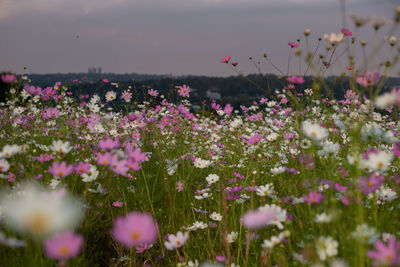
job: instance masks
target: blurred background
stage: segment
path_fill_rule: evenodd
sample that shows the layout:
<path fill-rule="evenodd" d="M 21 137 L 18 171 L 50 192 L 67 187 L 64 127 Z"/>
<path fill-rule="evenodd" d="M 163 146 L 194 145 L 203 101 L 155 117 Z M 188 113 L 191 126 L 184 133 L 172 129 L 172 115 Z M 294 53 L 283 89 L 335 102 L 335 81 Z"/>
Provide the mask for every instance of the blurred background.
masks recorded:
<path fill-rule="evenodd" d="M 286 70 L 290 47 L 286 44 L 301 37 L 300 47 L 304 48 L 304 30 L 310 27 L 309 45 L 312 50 L 317 46 L 317 37 L 323 37 L 324 33 L 339 32 L 343 26 L 340 1 L 334 0 L 154 0 L 0 0 L 0 71 L 24 72 L 25 65 L 28 73 L 86 73 L 90 72 L 139 73 L 181 75 L 229 76 L 234 74 L 230 68 L 220 63 L 221 58 L 228 55 L 235 61 L 240 62 L 238 66 L 245 74 L 257 72 L 248 58 L 263 59 L 263 53 L 268 53 L 269 59 L 282 69 Z M 378 32 L 378 39 L 383 39 L 383 35 L 390 29 L 398 0 L 349 0 L 344 2 L 347 15 L 353 13 L 363 18 L 371 15 L 384 16 L 391 21 Z M 364 39 L 371 43 L 374 33 L 372 25 L 365 25 L 358 30 L 358 40 Z M 347 28 L 354 32 L 355 27 L 350 17 L 346 15 L 345 21 Z M 263 72 L 277 73 L 270 65 L 262 64 Z M 384 49 L 377 55 L 382 58 L 388 56 L 388 50 Z M 332 68 L 327 74 L 339 73 L 339 70 Z M 322 41 L 322 48 L 328 43 Z M 398 31 L 393 34 L 399 37 Z"/>

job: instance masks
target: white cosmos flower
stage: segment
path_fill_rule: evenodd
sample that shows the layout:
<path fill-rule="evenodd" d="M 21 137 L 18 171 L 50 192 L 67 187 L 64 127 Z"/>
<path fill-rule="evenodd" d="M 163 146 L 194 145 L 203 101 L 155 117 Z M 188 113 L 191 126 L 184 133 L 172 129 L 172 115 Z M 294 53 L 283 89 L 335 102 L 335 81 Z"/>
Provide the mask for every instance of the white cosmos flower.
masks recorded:
<path fill-rule="evenodd" d="M 342 42 L 342 41 L 344 37 L 345 36 L 341 33 L 337 34 L 332 32 L 332 33 L 329 34 L 331 35 L 325 34 L 324 36 L 324 40 L 331 44 L 332 45 L 336 45 Z"/>
<path fill-rule="evenodd" d="M 216 212 L 214 212 L 208 216 L 210 217 L 210 218 L 215 221 L 221 221 L 222 219 L 222 215 Z"/>
<path fill-rule="evenodd" d="M 5 145 L 0 153 L 0 158 L 9 158 L 13 156 L 13 155 L 18 153 L 21 152 L 21 147 L 17 145 L 13 144 L 14 145 Z"/>
<path fill-rule="evenodd" d="M 317 239 L 317 243 L 316 246 L 318 257 L 319 255 L 320 260 L 324 261 L 328 258 L 326 257 L 336 256 L 338 253 L 338 242 L 331 237 L 330 236 L 326 237 L 322 236 Z"/>
<path fill-rule="evenodd" d="M 197 158 L 194 162 L 194 166 L 198 168 L 204 168 L 208 167 L 211 163 L 210 161 L 201 159 L 202 158 Z"/>
<path fill-rule="evenodd" d="M 29 184 L 22 184 L 19 188 L 7 195 L 3 195 L 0 199 L 0 205 L 2 208 L 3 218 L 6 225 L 18 232 L 28 234 L 37 238 L 47 237 L 56 233 L 68 230 L 73 230 L 80 222 L 83 216 L 83 208 L 82 203 L 67 194 L 66 190 L 52 191 L 47 191 L 37 185 Z"/>
<path fill-rule="evenodd" d="M 274 187 L 272 183 L 264 185 L 258 187 L 256 193 L 259 196 L 271 196 L 274 192 Z"/>
<path fill-rule="evenodd" d="M 314 220 L 315 222 L 320 223 L 328 223 L 332 220 L 332 216 L 325 213 L 320 213 L 322 214 L 317 214 L 315 219 Z"/>
<path fill-rule="evenodd" d="M 393 91 L 392 92 L 388 92 L 378 96 L 375 100 L 374 102 L 375 106 L 376 107 L 380 109 L 384 109 L 391 106 L 396 104 L 397 102 L 398 96 L 397 92 Z"/>
<path fill-rule="evenodd" d="M 260 207 L 259 209 L 268 210 L 273 210 L 274 214 L 275 212 L 275 217 L 268 223 L 271 225 L 275 225 L 279 228 L 277 229 L 282 229 L 284 228 L 282 222 L 286 221 L 287 217 L 287 213 L 286 210 L 274 204 L 271 205 L 267 204 L 265 205 Z"/>
<path fill-rule="evenodd" d="M 384 172 L 388 170 L 390 166 L 393 159 L 393 154 L 389 152 L 383 151 L 379 151 L 376 153 L 373 152 L 368 155 L 368 160 L 362 159 L 361 162 L 363 164 L 359 164 L 364 168 L 362 169 L 368 169 L 368 171 L 371 171 Z"/>
<path fill-rule="evenodd" d="M 280 174 L 284 172 L 285 172 L 286 168 L 285 170 L 285 167 L 281 167 L 283 166 L 279 167 L 276 167 L 271 169 L 271 173 L 276 174 Z"/>
<path fill-rule="evenodd" d="M 209 174 L 206 178 L 207 182 L 210 184 L 212 184 L 218 181 L 219 181 L 219 176 L 216 174 Z"/>
<path fill-rule="evenodd" d="M 302 130 L 305 135 L 310 138 L 314 140 L 320 140 L 325 139 L 328 135 L 328 131 L 317 123 L 312 123 L 309 121 L 303 121 L 302 126 Z"/>
<path fill-rule="evenodd" d="M 165 247 L 169 250 L 173 250 L 182 247 L 185 243 L 189 236 L 188 232 L 183 233 L 179 231 L 178 231 L 176 235 L 170 234 L 168 237 L 168 241 L 165 241 L 164 243 Z"/>
<path fill-rule="evenodd" d="M 10 166 L 7 160 L 3 159 L 0 159 L 0 172 L 7 172 L 9 170 Z"/>
<path fill-rule="evenodd" d="M 50 149 L 55 152 L 63 154 L 67 154 L 72 148 L 69 141 L 64 142 L 61 140 L 54 140 L 51 146 L 49 146 Z"/>
<path fill-rule="evenodd" d="M 228 243 L 233 243 L 238 237 L 238 232 L 236 232 L 232 231 L 231 233 L 227 235 L 226 239 Z"/>
<path fill-rule="evenodd" d="M 84 182 L 90 182 L 96 180 L 99 174 L 99 172 L 96 167 L 95 165 L 91 165 L 91 166 L 88 172 L 84 173 L 81 174 L 82 180 Z"/>
<path fill-rule="evenodd" d="M 111 101 L 115 99 L 116 97 L 116 93 L 113 91 L 108 91 L 105 96 L 105 97 L 107 101 Z"/>

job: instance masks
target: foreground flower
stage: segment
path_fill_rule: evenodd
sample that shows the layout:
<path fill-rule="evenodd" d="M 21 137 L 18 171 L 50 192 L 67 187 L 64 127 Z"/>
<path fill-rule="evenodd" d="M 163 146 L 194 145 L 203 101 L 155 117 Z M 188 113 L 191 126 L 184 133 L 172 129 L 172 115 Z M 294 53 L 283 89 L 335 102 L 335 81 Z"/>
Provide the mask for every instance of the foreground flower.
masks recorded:
<path fill-rule="evenodd" d="M 391 265 L 396 266 L 400 264 L 400 241 L 396 241 L 396 239 L 392 237 L 388 241 L 387 246 L 380 240 L 376 241 L 374 245 L 376 250 L 369 250 L 367 254 L 370 258 L 374 260 L 373 264 L 375 265 L 373 266 L 387 265 Z"/>
<path fill-rule="evenodd" d="M 328 131 L 324 128 L 318 124 L 309 122 L 310 121 L 303 121 L 302 126 L 303 133 L 308 137 L 314 140 L 320 140 L 325 139 L 328 135 Z"/>
<path fill-rule="evenodd" d="M 371 86 L 377 84 L 380 80 L 380 75 L 377 71 L 373 71 L 369 72 L 370 71 L 365 71 L 362 76 L 358 76 L 356 79 L 356 82 L 365 87 Z"/>
<path fill-rule="evenodd" d="M 270 224 L 274 219 L 276 215 L 276 211 L 274 209 L 270 209 L 266 208 L 267 209 L 261 209 L 253 210 L 249 211 L 242 216 L 242 222 L 245 227 L 249 229 L 257 229 L 262 228 Z"/>
<path fill-rule="evenodd" d="M 81 203 L 67 194 L 64 190 L 49 192 L 36 185 L 25 184 L 13 192 L 9 195 L 3 196 L 0 202 L 5 223 L 11 228 L 18 232 L 31 235 L 38 238 L 47 236 L 67 230 L 73 230 L 79 223 L 83 216 L 83 209 Z"/>
<path fill-rule="evenodd" d="M 60 261 L 60 262 L 64 262 L 69 259 L 78 256 L 81 251 L 83 240 L 83 236 L 78 234 L 74 234 L 71 230 L 63 233 L 57 234 L 50 238 L 45 241 L 43 245 L 44 251 L 45 256 L 48 258 Z"/>
<path fill-rule="evenodd" d="M 336 256 L 338 252 L 338 242 L 331 237 L 330 236 L 326 237 L 323 236 L 318 238 L 316 246 L 318 257 L 323 261 L 327 259 L 327 257 Z"/>
<path fill-rule="evenodd" d="M 176 249 L 182 247 L 185 243 L 189 236 L 188 232 L 183 233 L 180 231 L 178 231 L 176 235 L 171 234 L 169 235 L 168 236 L 168 241 L 165 241 L 164 244 L 167 249 L 170 250 Z"/>
<path fill-rule="evenodd" d="M 3 74 L 2 76 L 1 74 L 1 78 L 3 82 L 4 83 L 10 83 L 14 82 L 17 78 L 14 74 Z"/>
<path fill-rule="evenodd" d="M 140 246 L 145 243 L 150 244 L 156 240 L 157 236 L 157 227 L 156 223 L 153 218 L 150 214 L 136 212 L 132 212 L 124 217 L 119 217 L 115 219 L 113 228 L 111 233 L 114 240 L 120 243 L 129 248 L 134 247 Z"/>

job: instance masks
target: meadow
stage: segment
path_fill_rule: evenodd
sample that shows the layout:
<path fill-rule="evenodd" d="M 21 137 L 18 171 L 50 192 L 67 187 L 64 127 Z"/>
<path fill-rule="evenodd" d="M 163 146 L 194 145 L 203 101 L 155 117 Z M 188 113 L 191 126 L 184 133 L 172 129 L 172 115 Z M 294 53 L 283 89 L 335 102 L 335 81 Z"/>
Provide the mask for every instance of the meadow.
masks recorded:
<path fill-rule="evenodd" d="M 325 47 L 326 56 L 318 58 L 316 50 L 307 52 L 304 41 L 288 42 L 293 64 L 293 56 L 302 57 L 299 49 L 303 49 L 307 70 L 314 73 L 312 87 L 304 88 L 304 73 L 293 75 L 283 72 L 282 87 L 249 106 L 236 109 L 231 105 L 204 101 L 201 111 L 193 112 L 190 101 L 190 85 L 178 85 L 173 93 L 175 102 L 158 93 L 156 88 L 148 90 L 145 101 L 138 104 L 129 88 L 119 88 L 118 83 L 104 79 L 103 83 L 111 89 L 104 95 L 74 95 L 69 86 L 60 82 L 51 87 L 41 88 L 31 84 L 28 76 L 17 77 L 12 74 L 2 74 L 1 78 L 9 87 L 8 100 L 0 106 L 0 266 L 254 266 L 400 266 L 400 205 L 398 194 L 400 187 L 400 89 L 395 87 L 383 93 L 386 78 L 397 62 L 397 37 L 388 36 L 381 42 L 390 49 L 390 57 L 377 69 L 360 64 L 351 55 L 352 49 L 364 49 L 366 44 L 354 38 L 356 34 L 345 28 L 338 33 L 327 34 L 317 42 Z M 324 73 L 346 53 L 350 54 L 344 74 L 353 80 L 342 99 L 332 99 L 323 79 Z M 368 20 L 354 17 L 356 29 L 368 23 L 377 31 L 388 22 L 381 19 Z M 240 74 L 237 63 L 227 56 L 220 61 Z M 400 7 L 391 23 L 396 27 L 400 20 Z M 124 107 L 118 110 L 113 103 L 120 98 Z M 373 44 L 372 57 L 380 46 Z M 310 31 L 306 30 L 303 37 L 307 40 Z"/>

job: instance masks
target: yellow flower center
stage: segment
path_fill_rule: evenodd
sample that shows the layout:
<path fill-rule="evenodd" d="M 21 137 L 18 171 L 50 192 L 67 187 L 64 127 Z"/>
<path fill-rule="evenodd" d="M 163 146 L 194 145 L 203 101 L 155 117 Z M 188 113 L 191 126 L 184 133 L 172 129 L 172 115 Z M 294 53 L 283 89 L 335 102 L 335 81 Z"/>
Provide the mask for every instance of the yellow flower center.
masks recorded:
<path fill-rule="evenodd" d="M 59 249 L 59 253 L 64 256 L 68 254 L 70 250 L 69 247 L 65 246 L 63 246 Z"/>
<path fill-rule="evenodd" d="M 28 223 L 27 225 L 29 230 L 34 234 L 40 235 L 41 234 L 45 233 L 49 227 L 50 223 L 50 219 L 47 215 L 42 212 L 37 212 L 33 214 L 28 218 Z"/>
<path fill-rule="evenodd" d="M 140 238 L 140 233 L 137 231 L 133 231 L 130 236 L 133 241 L 138 241 Z"/>

